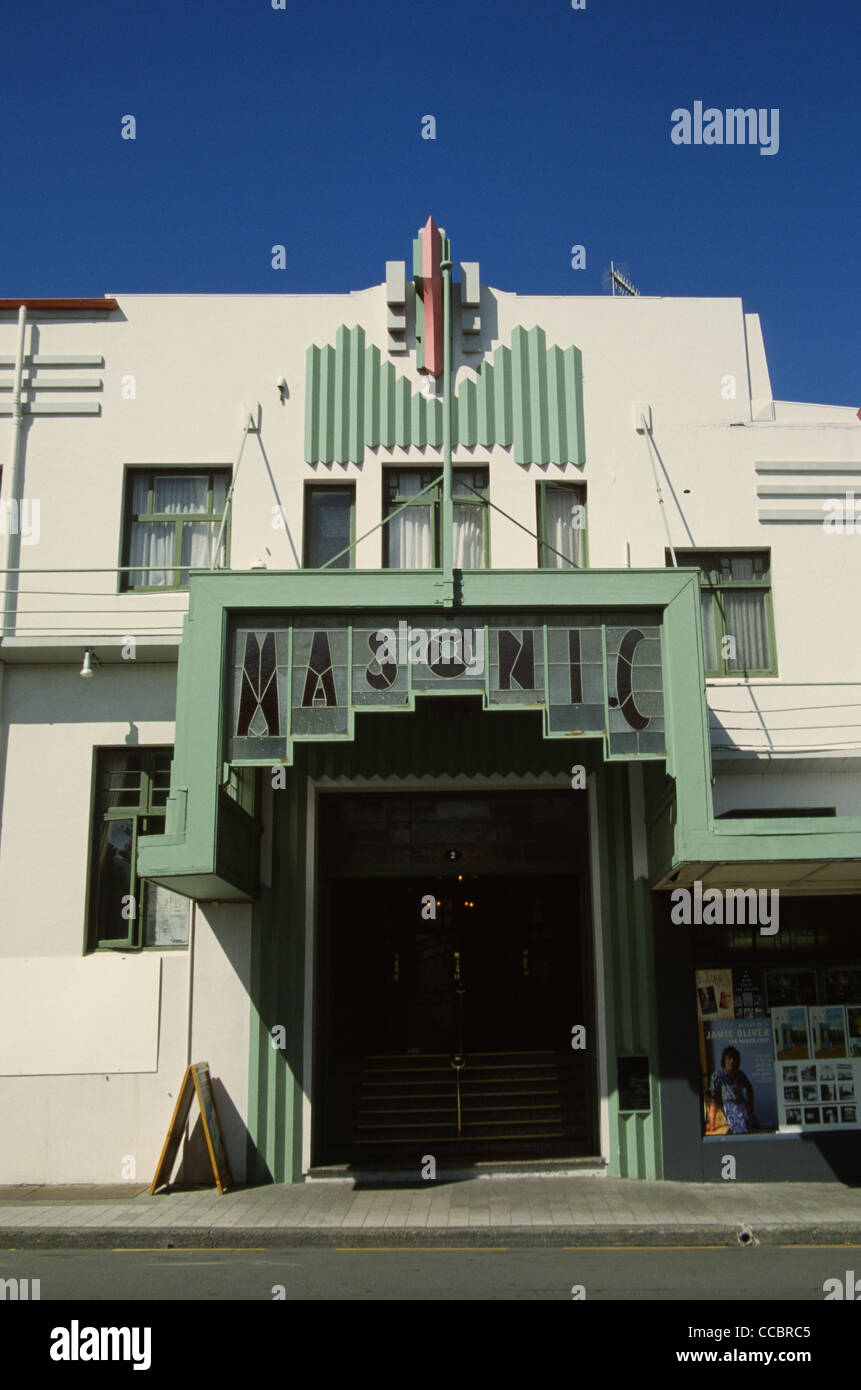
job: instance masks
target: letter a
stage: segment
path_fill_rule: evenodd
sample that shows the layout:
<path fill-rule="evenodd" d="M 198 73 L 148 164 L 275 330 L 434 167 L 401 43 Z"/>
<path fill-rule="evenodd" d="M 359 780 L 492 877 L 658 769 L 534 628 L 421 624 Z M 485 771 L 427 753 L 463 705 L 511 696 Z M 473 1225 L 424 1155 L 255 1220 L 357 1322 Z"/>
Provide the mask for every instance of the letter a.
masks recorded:
<path fill-rule="evenodd" d="M 421 915 L 423 920 L 436 920 L 436 901 L 434 895 L 427 894 L 422 897 L 422 910 Z"/>
<path fill-rule="evenodd" d="M 721 1175 L 722 1179 L 736 1179 L 736 1160 L 734 1156 L 730 1155 L 722 1155 L 722 1162 Z"/>
<path fill-rule="evenodd" d="M 422 1162 L 421 1177 L 425 1180 L 435 1180 L 436 1176 L 436 1161 L 434 1156 L 430 1155 L 422 1155 Z"/>
<path fill-rule="evenodd" d="M 571 269 L 579 269 L 586 268 L 586 254 L 585 247 L 581 244 L 576 244 L 571 247 L 572 258 L 571 263 Z"/>
<path fill-rule="evenodd" d="M 436 118 L 432 115 L 424 115 L 420 118 L 422 123 L 421 138 L 424 140 L 436 140 Z"/>
<path fill-rule="evenodd" d="M 121 118 L 122 124 L 121 138 L 125 140 L 136 140 L 136 118 L 132 115 L 126 115 Z"/>
<path fill-rule="evenodd" d="M 586 1048 L 586 1029 L 584 1025 L 574 1025 L 572 1028 L 571 1048 L 575 1050 L 582 1050 Z"/>

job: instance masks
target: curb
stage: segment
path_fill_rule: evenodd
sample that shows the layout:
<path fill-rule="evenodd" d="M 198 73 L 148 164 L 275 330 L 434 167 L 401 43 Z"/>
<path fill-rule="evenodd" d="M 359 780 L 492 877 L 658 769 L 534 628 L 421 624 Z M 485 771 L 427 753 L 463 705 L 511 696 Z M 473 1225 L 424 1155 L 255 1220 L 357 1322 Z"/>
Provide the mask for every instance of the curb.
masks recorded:
<path fill-rule="evenodd" d="M 752 1227 L 735 1225 L 689 1225 L 674 1227 L 617 1226 L 527 1227 L 474 1226 L 462 1227 L 336 1227 L 320 1228 L 278 1227 L 65 1227 L 0 1227 L 0 1247 L 7 1250 L 54 1249 L 105 1250 L 259 1249 L 478 1248 L 536 1248 L 559 1247 L 596 1248 L 715 1247 L 738 1248 L 761 1246 L 861 1246 L 861 1224 L 770 1224 Z"/>

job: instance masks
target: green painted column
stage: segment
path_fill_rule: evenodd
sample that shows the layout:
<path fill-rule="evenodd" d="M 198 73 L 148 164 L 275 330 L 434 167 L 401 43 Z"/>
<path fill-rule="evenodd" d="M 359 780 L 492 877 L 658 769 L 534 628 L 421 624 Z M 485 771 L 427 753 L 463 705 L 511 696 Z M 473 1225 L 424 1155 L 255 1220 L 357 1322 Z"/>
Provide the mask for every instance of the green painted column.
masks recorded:
<path fill-rule="evenodd" d="M 589 832 L 597 838 L 600 860 L 600 910 L 604 965 L 603 1021 L 607 1052 L 611 1176 L 651 1179 L 662 1177 L 657 1030 L 657 1002 L 652 934 L 651 897 L 647 879 L 634 880 L 627 765 L 604 764 L 597 774 L 597 817 Z M 620 1112 L 617 1082 L 617 1058 L 629 1055 L 646 1055 L 650 1060 L 651 1112 Z"/>

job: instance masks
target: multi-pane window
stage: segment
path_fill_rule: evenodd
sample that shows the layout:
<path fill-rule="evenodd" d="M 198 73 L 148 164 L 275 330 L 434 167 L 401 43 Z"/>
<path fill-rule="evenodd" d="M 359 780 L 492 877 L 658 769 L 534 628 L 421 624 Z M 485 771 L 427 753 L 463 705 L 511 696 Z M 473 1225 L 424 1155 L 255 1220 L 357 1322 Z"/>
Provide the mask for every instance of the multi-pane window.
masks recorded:
<path fill-rule="evenodd" d="M 353 553 L 347 550 L 354 540 L 355 486 L 306 484 L 305 493 L 304 564 L 306 568 L 320 568 L 335 559 L 330 568 L 350 568 L 354 562 Z"/>
<path fill-rule="evenodd" d="M 679 550 L 675 553 L 680 566 L 699 567 L 704 638 L 705 673 L 709 676 L 727 676 L 736 673 L 751 676 L 776 675 L 776 659 L 771 604 L 769 551 L 736 552 Z"/>
<path fill-rule="evenodd" d="M 538 554 L 539 568 L 583 568 L 586 564 L 586 528 L 585 486 L 559 482 L 538 482 L 537 487 Z"/>
<path fill-rule="evenodd" d="M 123 565 L 133 567 L 125 576 L 124 587 L 128 589 L 155 589 L 178 588 L 188 585 L 188 569 L 211 566 L 225 505 L 230 478 L 230 470 L 200 470 L 183 472 L 135 471 L 128 474 L 125 539 Z M 227 535 L 225 531 L 218 563 L 225 564 Z"/>
<path fill-rule="evenodd" d="M 386 469 L 384 475 L 384 514 L 389 517 L 399 506 L 404 508 L 385 525 L 384 553 L 386 566 L 393 569 L 418 569 L 439 567 L 441 562 L 442 481 L 437 470 Z M 489 482 L 487 469 L 455 468 L 452 482 L 454 566 L 461 569 L 484 568 L 488 562 L 487 502 Z M 435 486 L 419 496 L 436 478 L 440 478 Z"/>
<path fill-rule="evenodd" d="M 90 935 L 90 947 L 137 948 L 188 944 L 189 900 L 163 887 L 138 879 L 136 872 L 137 843 L 140 835 L 163 833 L 172 755 L 170 747 L 149 750 L 103 749 L 97 753 L 95 811 L 91 852 Z"/>

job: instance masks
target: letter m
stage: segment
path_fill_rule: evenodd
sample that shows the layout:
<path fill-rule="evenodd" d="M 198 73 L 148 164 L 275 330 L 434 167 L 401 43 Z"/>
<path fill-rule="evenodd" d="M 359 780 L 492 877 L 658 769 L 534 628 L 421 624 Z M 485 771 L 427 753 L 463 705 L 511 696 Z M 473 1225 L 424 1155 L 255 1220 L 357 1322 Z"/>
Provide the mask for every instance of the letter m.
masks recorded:
<path fill-rule="evenodd" d="M 737 108 L 726 110 L 725 135 L 725 144 L 752 144 L 757 142 L 757 111 L 752 108 L 746 109 Z M 737 130 L 739 134 L 739 139 L 734 138 Z M 747 134 L 743 131 L 746 123 Z"/>
<path fill-rule="evenodd" d="M 725 893 L 725 924 L 748 924 L 757 922 L 757 894 L 755 889 L 727 889 Z M 738 915 L 734 915 L 737 901 L 739 909 Z"/>

